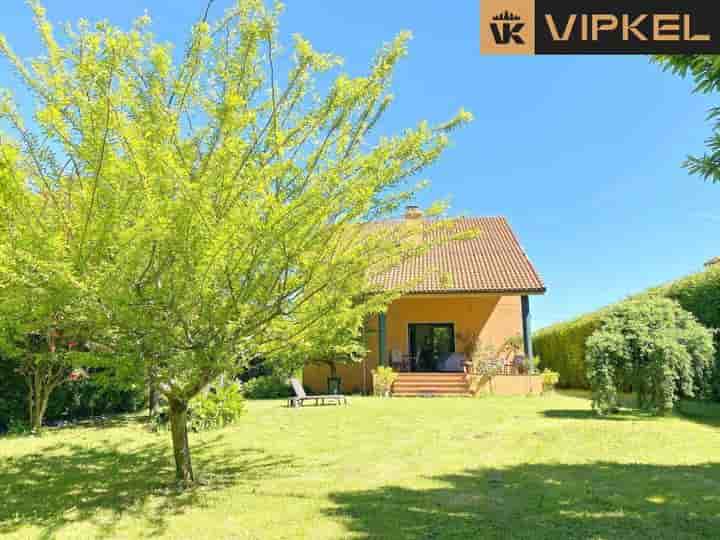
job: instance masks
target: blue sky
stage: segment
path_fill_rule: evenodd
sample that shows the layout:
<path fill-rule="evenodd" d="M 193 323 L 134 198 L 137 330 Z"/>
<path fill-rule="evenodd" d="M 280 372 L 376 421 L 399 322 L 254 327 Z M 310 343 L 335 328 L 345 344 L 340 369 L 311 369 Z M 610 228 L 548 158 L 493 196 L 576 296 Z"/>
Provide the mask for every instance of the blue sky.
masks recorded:
<path fill-rule="evenodd" d="M 287 0 L 281 28 L 286 43 L 294 32 L 305 34 L 319 50 L 328 50 L 344 56 L 349 74 L 362 74 L 380 45 L 405 28 L 415 33 L 409 56 L 399 68 L 394 86 L 396 103 L 378 129 L 390 133 L 421 120 L 444 121 L 462 106 L 475 113 L 476 122 L 455 135 L 452 147 L 426 175 L 433 183 L 418 203 L 424 205 L 437 198 L 452 197 L 453 213 L 507 216 L 548 286 L 547 296 L 532 300 L 536 328 L 583 313 L 643 289 L 701 269 L 703 261 L 720 254 L 718 239 L 720 227 L 720 187 L 689 176 L 680 165 L 687 153 L 700 153 L 710 132 L 705 116 L 712 99 L 691 93 L 692 85 L 662 71 L 645 57 L 622 56 L 516 57 L 482 57 L 479 53 L 478 2 L 439 2 L 426 0 L 342 2 L 326 0 Z M 158 39 L 183 45 L 189 25 L 202 11 L 205 0 L 124 0 L 120 2 L 45 0 L 52 22 L 105 18 L 123 27 L 147 9 L 152 17 Z M 22 56 L 40 53 L 28 9 L 21 0 L 6 0 L 0 20 L 0 30 Z M 0 65 L 1 84 L 13 86 L 7 65 Z M 217 0 L 211 13 L 219 15 L 231 0 Z"/>

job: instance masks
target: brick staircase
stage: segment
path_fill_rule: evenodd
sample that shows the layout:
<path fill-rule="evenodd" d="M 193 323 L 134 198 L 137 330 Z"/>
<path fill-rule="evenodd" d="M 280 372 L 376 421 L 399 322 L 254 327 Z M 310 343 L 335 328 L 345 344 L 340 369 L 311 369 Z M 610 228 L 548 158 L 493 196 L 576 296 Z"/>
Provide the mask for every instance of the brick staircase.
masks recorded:
<path fill-rule="evenodd" d="M 424 397 L 437 396 L 467 396 L 470 394 L 468 385 L 464 373 L 399 373 L 392 390 L 393 396 L 403 397 L 420 396 Z"/>

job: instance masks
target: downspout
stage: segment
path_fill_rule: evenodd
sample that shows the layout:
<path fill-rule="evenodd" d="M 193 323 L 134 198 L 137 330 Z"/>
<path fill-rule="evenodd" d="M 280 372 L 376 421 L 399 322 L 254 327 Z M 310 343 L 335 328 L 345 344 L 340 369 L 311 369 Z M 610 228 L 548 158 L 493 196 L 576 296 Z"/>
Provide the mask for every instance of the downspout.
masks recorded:
<path fill-rule="evenodd" d="M 524 349 L 525 355 L 528 361 L 528 383 L 532 388 L 532 375 L 534 368 L 534 362 L 532 346 L 531 314 L 530 311 L 529 297 L 525 295 L 521 297 L 522 319 L 523 335 Z"/>

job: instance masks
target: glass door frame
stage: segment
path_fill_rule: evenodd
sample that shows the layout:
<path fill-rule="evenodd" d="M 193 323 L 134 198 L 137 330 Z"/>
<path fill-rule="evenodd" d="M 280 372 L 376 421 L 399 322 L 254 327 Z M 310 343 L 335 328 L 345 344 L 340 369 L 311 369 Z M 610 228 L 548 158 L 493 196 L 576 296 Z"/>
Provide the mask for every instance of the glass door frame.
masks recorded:
<path fill-rule="evenodd" d="M 416 356 L 418 351 L 417 347 L 418 345 L 416 341 L 417 337 L 417 328 L 420 327 L 443 328 L 449 329 L 450 333 L 450 341 L 452 349 L 451 353 L 455 353 L 455 324 L 453 323 L 441 322 L 443 323 L 408 323 L 408 349 L 410 360 L 410 367 L 411 371 L 418 371 L 418 367 L 415 363 Z M 435 372 L 434 370 L 430 372 Z"/>

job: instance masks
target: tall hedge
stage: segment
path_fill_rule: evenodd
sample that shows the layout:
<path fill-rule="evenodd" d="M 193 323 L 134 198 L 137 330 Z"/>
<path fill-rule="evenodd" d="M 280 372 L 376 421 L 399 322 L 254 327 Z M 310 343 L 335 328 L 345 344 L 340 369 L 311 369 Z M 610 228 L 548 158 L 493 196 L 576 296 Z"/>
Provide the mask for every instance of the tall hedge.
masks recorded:
<path fill-rule="evenodd" d="M 568 388 L 582 388 L 586 389 L 590 387 L 585 368 L 585 343 L 589 336 L 593 334 L 600 324 L 601 312 L 596 312 L 568 322 L 555 325 L 537 332 L 533 337 L 533 348 L 535 352 L 541 359 L 541 368 L 548 368 L 561 374 L 558 386 Z"/>
<path fill-rule="evenodd" d="M 589 388 L 585 366 L 586 339 L 599 327 L 600 322 L 608 307 L 565 323 L 557 324 L 539 331 L 533 337 L 533 348 L 541 358 L 542 365 L 560 373 L 560 386 L 568 388 Z M 720 324 L 720 267 L 714 267 L 678 280 L 665 285 L 653 288 L 632 297 L 633 299 L 648 295 L 658 295 L 675 300 L 686 310 L 692 313 L 700 323 L 716 332 L 716 364 L 720 365 Z M 720 370 L 716 370 L 714 385 L 716 396 L 720 396 Z"/>

